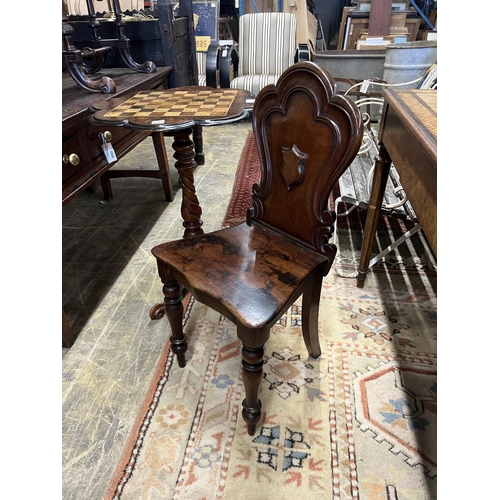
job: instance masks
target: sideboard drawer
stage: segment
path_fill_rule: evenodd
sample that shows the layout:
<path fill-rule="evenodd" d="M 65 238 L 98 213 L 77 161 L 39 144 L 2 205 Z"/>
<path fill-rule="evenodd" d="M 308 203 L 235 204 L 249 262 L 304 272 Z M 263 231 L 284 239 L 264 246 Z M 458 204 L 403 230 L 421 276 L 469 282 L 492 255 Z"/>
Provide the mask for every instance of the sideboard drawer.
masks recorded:
<path fill-rule="evenodd" d="M 63 138 L 62 143 L 62 179 L 63 183 L 84 168 L 85 162 L 77 135 L 76 133 Z"/>
<path fill-rule="evenodd" d="M 92 161 L 94 161 L 104 154 L 102 147 L 103 143 L 103 139 L 98 135 L 108 133 L 111 137 L 108 142 L 111 142 L 116 153 L 116 148 L 120 145 L 123 139 L 128 140 L 133 136 L 134 132 L 131 130 L 124 127 L 106 127 L 95 125 L 88 125 L 85 129 L 85 137 L 89 155 Z"/>
<path fill-rule="evenodd" d="M 80 192 L 96 183 L 105 172 L 117 162 L 108 163 L 102 147 L 104 141 L 98 134 L 108 132 L 112 135 L 108 140 L 112 145 L 118 160 L 125 155 L 150 135 L 149 131 L 135 131 L 122 127 L 107 127 L 94 124 L 89 121 L 91 114 L 89 110 L 96 102 L 122 96 L 144 90 L 153 90 L 157 88 L 168 88 L 167 78 L 172 70 L 171 66 L 157 68 L 156 73 L 148 74 L 136 72 L 128 68 L 109 68 L 104 73 L 115 81 L 117 88 L 116 94 L 106 95 L 96 92 L 90 92 L 75 82 L 69 73 L 63 74 L 62 125 L 63 158 L 62 187 L 62 205 L 66 204 Z"/>

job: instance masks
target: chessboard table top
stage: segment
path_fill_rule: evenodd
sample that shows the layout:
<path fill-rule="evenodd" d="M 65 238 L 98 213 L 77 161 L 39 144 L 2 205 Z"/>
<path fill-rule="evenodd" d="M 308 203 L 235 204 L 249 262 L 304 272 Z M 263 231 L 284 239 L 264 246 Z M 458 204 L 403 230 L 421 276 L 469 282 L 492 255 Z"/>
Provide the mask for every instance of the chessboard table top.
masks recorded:
<path fill-rule="evenodd" d="M 103 100 L 93 104 L 89 109 L 93 114 L 91 118 L 91 122 L 107 125 L 125 126 L 134 129 L 157 131 L 187 128 L 197 125 L 213 125 L 233 122 L 243 119 L 252 107 L 254 95 L 244 90 L 193 86 L 160 90 L 150 90 L 142 91 L 119 98 Z"/>

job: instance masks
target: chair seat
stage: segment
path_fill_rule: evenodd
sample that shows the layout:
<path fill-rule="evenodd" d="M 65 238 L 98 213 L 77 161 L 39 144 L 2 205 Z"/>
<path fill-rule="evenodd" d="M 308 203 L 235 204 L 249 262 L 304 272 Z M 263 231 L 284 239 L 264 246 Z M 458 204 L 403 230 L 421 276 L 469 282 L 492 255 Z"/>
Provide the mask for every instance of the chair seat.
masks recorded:
<path fill-rule="evenodd" d="M 175 279 L 182 282 L 195 298 L 208 305 L 235 322 L 239 322 L 249 328 L 258 328 L 274 323 L 279 312 L 288 308 L 290 301 L 296 300 L 310 284 L 308 277 L 322 271 L 322 267 L 327 261 L 326 257 L 255 222 L 246 222 L 239 225 L 217 231 L 197 237 L 164 243 L 153 248 L 152 252 L 155 257 L 169 266 Z"/>
<path fill-rule="evenodd" d="M 260 92 L 260 90 L 269 84 L 276 84 L 276 83 L 280 75 L 264 74 L 255 74 L 251 75 L 247 75 L 239 76 L 233 79 L 230 83 L 230 87 L 233 88 L 246 90 L 256 95 Z"/>

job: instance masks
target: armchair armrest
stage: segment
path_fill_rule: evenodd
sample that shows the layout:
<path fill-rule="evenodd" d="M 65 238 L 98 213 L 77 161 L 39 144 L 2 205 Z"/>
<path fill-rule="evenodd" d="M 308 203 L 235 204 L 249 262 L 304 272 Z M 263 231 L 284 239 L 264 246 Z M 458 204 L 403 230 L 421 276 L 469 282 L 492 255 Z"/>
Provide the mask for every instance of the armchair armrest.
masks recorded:
<path fill-rule="evenodd" d="M 239 56 L 237 49 L 233 46 L 221 46 L 220 49 L 220 55 L 219 82 L 221 88 L 230 88 L 230 83 L 233 77 L 236 77 L 238 72 Z M 232 68 L 233 74 L 231 74 L 231 64 Z"/>
<path fill-rule="evenodd" d="M 295 63 L 304 61 L 308 61 L 310 60 L 309 53 L 309 49 L 307 44 L 300 43 L 297 48 L 295 56 Z"/>
<path fill-rule="evenodd" d="M 212 43 L 208 48 L 207 52 L 205 73 L 206 77 L 206 85 L 217 89 L 217 71 L 219 67 L 220 49 L 217 43 Z"/>

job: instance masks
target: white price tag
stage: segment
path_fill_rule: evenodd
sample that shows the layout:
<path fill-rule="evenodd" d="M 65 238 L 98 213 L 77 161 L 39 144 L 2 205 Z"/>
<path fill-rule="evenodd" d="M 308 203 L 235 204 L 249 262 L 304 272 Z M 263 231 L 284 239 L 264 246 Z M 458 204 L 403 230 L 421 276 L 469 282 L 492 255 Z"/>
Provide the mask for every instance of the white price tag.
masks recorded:
<path fill-rule="evenodd" d="M 360 92 L 365 93 L 366 93 L 371 82 L 368 80 L 364 80 L 360 88 Z"/>
<path fill-rule="evenodd" d="M 114 150 L 111 143 L 110 142 L 106 142 L 102 144 L 102 148 L 103 150 L 108 163 L 111 163 L 117 161 L 117 158 Z"/>

